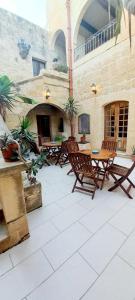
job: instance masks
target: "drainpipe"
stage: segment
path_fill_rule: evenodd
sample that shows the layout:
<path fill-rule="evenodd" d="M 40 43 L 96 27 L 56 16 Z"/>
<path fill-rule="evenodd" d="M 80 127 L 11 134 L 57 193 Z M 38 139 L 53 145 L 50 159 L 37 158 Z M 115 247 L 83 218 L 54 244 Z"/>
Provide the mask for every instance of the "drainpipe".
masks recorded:
<path fill-rule="evenodd" d="M 71 23 L 71 2 L 70 0 L 66 0 L 67 14 L 67 24 L 68 40 L 68 55 L 69 71 L 69 96 L 73 97 L 73 67 L 72 54 L 73 56 L 72 47 L 72 40 Z"/>

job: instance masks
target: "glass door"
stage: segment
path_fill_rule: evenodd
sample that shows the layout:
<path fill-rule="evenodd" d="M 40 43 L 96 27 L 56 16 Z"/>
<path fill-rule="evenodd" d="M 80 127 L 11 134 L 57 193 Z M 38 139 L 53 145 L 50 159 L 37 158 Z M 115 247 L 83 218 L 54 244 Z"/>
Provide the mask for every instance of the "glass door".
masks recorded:
<path fill-rule="evenodd" d="M 128 126 L 128 102 L 124 101 L 122 102 L 117 102 L 110 104 L 105 107 L 105 128 L 104 132 L 105 140 L 112 140 L 117 141 L 118 145 L 118 150 L 122 151 L 126 151 L 127 138 Z"/>

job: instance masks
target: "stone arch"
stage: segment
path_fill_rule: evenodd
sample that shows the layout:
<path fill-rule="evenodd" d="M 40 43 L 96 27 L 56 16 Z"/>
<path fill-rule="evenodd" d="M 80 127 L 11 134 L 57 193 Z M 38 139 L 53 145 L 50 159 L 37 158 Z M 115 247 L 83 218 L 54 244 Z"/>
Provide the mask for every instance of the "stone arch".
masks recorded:
<path fill-rule="evenodd" d="M 84 1 L 84 4 L 81 10 L 77 21 L 75 26 L 73 39 L 74 47 L 77 47 L 81 45 L 94 34 L 100 30 L 111 21 L 116 18 L 115 3 L 110 5 L 111 9 L 109 11 L 109 5 L 108 7 L 107 0 L 105 3 L 101 1 L 95 0 L 86 0 L 88 1 Z"/>
<path fill-rule="evenodd" d="M 54 64 L 59 65 L 67 65 L 67 61 L 66 48 L 66 39 L 65 34 L 63 30 L 59 29 L 60 30 L 57 30 L 53 36 L 51 44 L 51 48 L 53 53 L 52 55 L 53 57 L 52 59 Z"/>
<path fill-rule="evenodd" d="M 77 40 L 80 24 L 82 19 L 84 14 L 85 14 L 86 11 L 88 7 L 89 7 L 93 0 L 86 0 L 84 3 L 83 7 L 82 8 L 78 17 L 74 31 L 73 41 L 75 48 L 77 45 Z"/>
<path fill-rule="evenodd" d="M 68 135 L 68 121 L 66 117 L 66 115 L 62 107 L 56 104 L 48 102 L 49 103 L 40 103 L 29 109 L 26 116 L 29 118 L 31 124 L 31 128 L 30 128 L 32 132 L 36 133 L 37 137 L 38 137 L 37 142 L 41 145 L 44 138 L 44 141 L 54 140 L 57 135 L 63 135 L 67 137 Z"/>

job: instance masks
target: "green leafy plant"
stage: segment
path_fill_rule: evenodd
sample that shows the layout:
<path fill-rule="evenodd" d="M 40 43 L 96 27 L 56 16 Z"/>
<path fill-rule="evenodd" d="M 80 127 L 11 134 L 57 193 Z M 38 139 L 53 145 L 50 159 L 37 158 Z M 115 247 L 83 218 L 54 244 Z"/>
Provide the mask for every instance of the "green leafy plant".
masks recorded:
<path fill-rule="evenodd" d="M 20 145 L 21 153 L 23 156 L 27 156 L 32 151 L 36 154 L 40 153 L 39 152 L 35 142 L 36 134 L 30 131 L 29 129 L 31 125 L 30 121 L 27 117 L 23 117 L 23 119 L 21 120 L 19 128 L 15 129 L 14 128 L 11 132 L 13 137 L 19 144 Z"/>
<path fill-rule="evenodd" d="M 132 149 L 132 155 L 135 155 L 135 146 L 133 146 Z"/>
<path fill-rule="evenodd" d="M 55 70 L 59 72 L 68 73 L 68 67 L 69 66 L 60 64 L 56 66 L 55 65 L 54 70 Z"/>
<path fill-rule="evenodd" d="M 33 184 L 37 182 L 37 181 L 36 177 L 39 170 L 40 169 L 43 167 L 45 159 L 45 155 L 43 153 L 39 155 L 38 158 L 34 159 L 33 158 L 29 167 L 28 166 L 26 173 L 27 173 L 27 177 L 30 183 Z"/>
<path fill-rule="evenodd" d="M 13 142 L 13 140 L 11 136 L 6 134 L 6 132 L 4 135 L 0 136 L 0 149 L 6 149 L 8 145 L 12 142 Z"/>
<path fill-rule="evenodd" d="M 66 113 L 68 117 L 70 123 L 71 135 L 72 136 L 74 136 L 74 118 L 77 116 L 78 112 L 78 106 L 79 108 L 78 102 L 74 100 L 74 98 L 70 96 L 67 101 L 64 105 L 64 110 Z"/>
<path fill-rule="evenodd" d="M 8 76 L 4 75 L 0 76 L 0 113 L 4 118 L 5 110 L 7 109 L 11 111 L 12 111 L 13 108 L 15 104 L 15 102 L 19 102 L 19 98 L 20 99 L 25 103 L 32 104 L 36 104 L 37 102 L 33 99 L 23 96 L 17 93 L 17 90 L 14 83 L 10 80 Z"/>
<path fill-rule="evenodd" d="M 64 141 L 65 140 L 65 136 L 60 135 L 56 135 L 54 139 L 56 143 L 57 142 L 60 143 Z"/>

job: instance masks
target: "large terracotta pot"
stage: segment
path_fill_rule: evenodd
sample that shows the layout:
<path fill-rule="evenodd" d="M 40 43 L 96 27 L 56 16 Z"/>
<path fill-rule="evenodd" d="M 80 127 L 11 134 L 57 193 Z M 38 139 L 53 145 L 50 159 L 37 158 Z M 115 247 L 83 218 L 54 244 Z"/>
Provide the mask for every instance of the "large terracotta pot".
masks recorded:
<path fill-rule="evenodd" d="M 1 151 L 3 155 L 4 160 L 8 162 L 14 161 L 18 161 L 19 159 L 18 155 L 19 147 L 17 142 L 15 141 L 13 141 L 13 142 L 7 145 L 6 148 L 2 148 Z"/>

